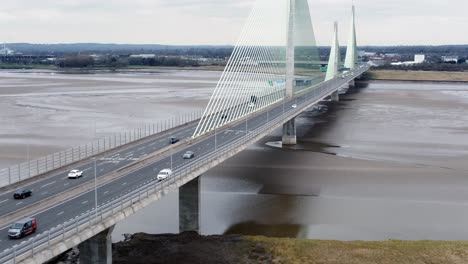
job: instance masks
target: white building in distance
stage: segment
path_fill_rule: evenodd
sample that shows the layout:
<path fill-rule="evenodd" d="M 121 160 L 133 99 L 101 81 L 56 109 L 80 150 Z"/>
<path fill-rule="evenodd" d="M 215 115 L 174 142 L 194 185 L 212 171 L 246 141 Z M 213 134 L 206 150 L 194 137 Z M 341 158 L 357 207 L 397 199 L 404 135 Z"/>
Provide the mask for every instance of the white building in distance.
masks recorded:
<path fill-rule="evenodd" d="M 397 66 L 404 65 L 409 65 L 420 64 L 424 62 L 425 60 L 425 55 L 423 54 L 416 54 L 414 60 L 414 61 L 396 62 L 391 63 L 391 65 Z"/>

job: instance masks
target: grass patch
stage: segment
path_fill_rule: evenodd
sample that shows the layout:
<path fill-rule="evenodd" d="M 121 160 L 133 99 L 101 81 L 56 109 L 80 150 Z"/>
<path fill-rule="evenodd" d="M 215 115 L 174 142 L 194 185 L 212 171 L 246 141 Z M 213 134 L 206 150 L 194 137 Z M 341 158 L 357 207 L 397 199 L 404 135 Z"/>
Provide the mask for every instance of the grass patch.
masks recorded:
<path fill-rule="evenodd" d="M 384 80 L 407 81 L 428 81 L 451 82 L 468 82 L 468 72 L 455 72 L 433 71 L 413 71 L 391 70 L 377 70 L 375 71 L 370 71 L 367 75 L 368 79 L 375 80 Z"/>
<path fill-rule="evenodd" d="M 336 264 L 340 263 L 353 264 L 397 264 L 449 264 L 468 263 L 468 241 L 457 242 L 439 241 L 401 241 L 393 240 L 378 242 L 368 242 L 358 241 L 350 242 L 288 239 L 259 237 L 245 237 L 246 240 L 262 245 L 272 256 L 276 263 L 299 263 Z"/>

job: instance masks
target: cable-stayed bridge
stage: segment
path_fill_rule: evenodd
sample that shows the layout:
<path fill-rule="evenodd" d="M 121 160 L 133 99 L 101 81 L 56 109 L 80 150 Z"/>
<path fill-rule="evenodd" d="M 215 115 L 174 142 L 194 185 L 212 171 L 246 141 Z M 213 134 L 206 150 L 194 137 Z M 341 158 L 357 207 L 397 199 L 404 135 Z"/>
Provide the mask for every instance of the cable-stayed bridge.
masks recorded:
<path fill-rule="evenodd" d="M 327 73 L 322 73 L 307 0 L 257 0 L 249 16 L 227 65 L 205 110 L 199 115 L 194 114 L 181 117 L 176 122 L 153 125 L 127 133 L 121 134 L 22 164 L 1 170 L 0 175 L 2 190 L 0 194 L 0 263 L 42 263 L 75 246 L 79 246 L 81 263 L 111 263 L 110 235 L 115 224 L 174 190 L 179 190 L 179 222 L 181 231 L 199 230 L 200 175 L 238 153 L 266 135 L 279 128 L 283 128 L 283 144 L 296 144 L 295 117 L 324 99 L 339 100 L 339 90 L 355 84 L 353 80 L 369 69 L 367 65 L 358 63 L 354 8 L 352 13 L 350 37 L 344 64 L 339 53 L 338 28 L 336 23 Z M 18 219 L 34 216 L 39 222 L 36 234 L 17 240 L 8 240 L 7 235 L 8 225 Z M 19 203 L 10 202 L 13 191 L 20 187 L 34 189 L 35 195 Z M 72 168 L 83 170 L 87 176 L 71 182 L 67 178 L 68 171 Z M 155 175 L 164 168 L 171 168 L 174 174 L 165 181 L 158 182 Z M 169 145 L 168 136 L 175 136 L 182 140 L 176 144 Z M 187 151 L 193 151 L 196 157 L 186 160 L 181 157 Z"/>

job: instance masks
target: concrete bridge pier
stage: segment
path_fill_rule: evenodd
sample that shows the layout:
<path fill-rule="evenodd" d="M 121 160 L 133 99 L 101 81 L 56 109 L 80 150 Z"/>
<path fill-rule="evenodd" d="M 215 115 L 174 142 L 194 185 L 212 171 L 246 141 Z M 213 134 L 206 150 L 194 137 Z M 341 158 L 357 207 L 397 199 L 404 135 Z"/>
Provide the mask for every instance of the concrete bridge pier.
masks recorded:
<path fill-rule="evenodd" d="M 179 230 L 181 233 L 187 231 L 194 231 L 199 232 L 200 224 L 200 178 L 202 177 L 198 177 L 179 188 Z"/>
<path fill-rule="evenodd" d="M 290 120 L 283 125 L 283 129 L 282 144 L 285 145 L 296 145 L 297 143 L 296 131 L 295 118 L 294 118 Z"/>
<path fill-rule="evenodd" d="M 112 264 L 112 241 L 111 236 L 114 226 L 112 226 L 91 238 L 78 245 L 79 251 L 79 259 L 81 264 Z"/>
<path fill-rule="evenodd" d="M 348 83 L 349 87 L 354 87 L 355 85 L 355 79 L 352 80 Z"/>
<path fill-rule="evenodd" d="M 336 91 L 335 92 L 331 94 L 331 101 L 338 102 L 339 102 L 339 94 L 338 90 Z"/>

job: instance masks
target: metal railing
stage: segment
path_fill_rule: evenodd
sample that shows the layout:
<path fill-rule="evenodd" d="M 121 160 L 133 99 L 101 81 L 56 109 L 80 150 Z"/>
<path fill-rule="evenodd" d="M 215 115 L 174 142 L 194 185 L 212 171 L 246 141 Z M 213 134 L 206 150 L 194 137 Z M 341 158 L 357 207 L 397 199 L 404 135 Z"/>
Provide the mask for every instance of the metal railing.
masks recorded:
<path fill-rule="evenodd" d="M 159 182 L 155 179 L 151 182 L 135 189 L 128 193 L 90 210 L 45 232 L 35 236 L 24 242 L 0 253 L 0 263 L 16 264 L 17 258 L 24 259 L 28 257 L 33 257 L 38 252 L 68 239 L 84 230 L 93 226 L 140 201 L 147 198 L 153 194 L 161 193 L 171 187 L 176 190 L 178 181 L 179 182 L 189 175 L 200 171 L 200 174 L 209 169 L 213 161 L 221 157 L 226 156 L 233 155 L 232 152 L 255 141 L 266 132 L 270 131 L 274 128 L 280 126 L 286 120 L 293 118 L 303 111 L 305 107 L 312 105 L 330 94 L 343 84 L 366 71 L 369 67 L 365 67 L 354 70 L 353 76 L 343 79 L 339 77 L 323 83 L 317 86 L 310 92 L 297 98 L 293 98 L 282 103 L 283 105 L 294 101 L 297 105 L 297 108 L 290 108 L 286 110 L 284 106 L 281 114 L 273 118 L 269 119 L 267 114 L 267 121 L 254 130 L 245 130 L 245 133 L 232 141 L 217 147 L 215 142 L 215 151 L 211 151 L 205 155 L 194 159 L 188 164 L 174 170 L 174 174 L 165 181 Z M 156 161 L 146 166 L 150 166 L 159 161 Z"/>
<path fill-rule="evenodd" d="M 169 119 L 161 121 L 157 123 L 147 124 L 142 127 L 100 138 L 86 144 L 78 146 L 55 153 L 33 160 L 28 161 L 5 168 L 0 170 L 0 187 L 6 186 L 37 176 L 91 157 L 125 145 L 157 134 L 196 120 L 202 116 L 202 111 L 189 113 Z"/>

